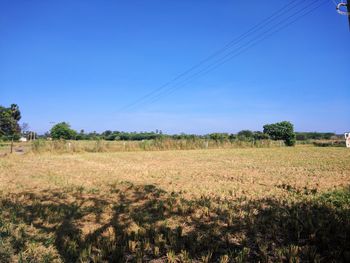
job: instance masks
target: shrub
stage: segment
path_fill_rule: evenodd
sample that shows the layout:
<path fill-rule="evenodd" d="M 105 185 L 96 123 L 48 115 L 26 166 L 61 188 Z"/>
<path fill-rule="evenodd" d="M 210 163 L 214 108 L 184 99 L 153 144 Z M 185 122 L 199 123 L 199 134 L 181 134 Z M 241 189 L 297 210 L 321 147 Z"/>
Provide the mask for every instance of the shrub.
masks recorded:
<path fill-rule="evenodd" d="M 209 135 L 209 138 L 217 142 L 221 141 L 219 142 L 227 141 L 229 137 L 230 136 L 226 133 L 213 133 Z"/>
<path fill-rule="evenodd" d="M 248 130 L 241 130 L 243 131 L 238 132 L 237 136 L 239 140 L 252 140 L 254 136 L 254 133 L 252 131 Z"/>
<path fill-rule="evenodd" d="M 319 147 L 344 147 L 346 146 L 345 141 L 316 141 L 312 143 L 314 144 L 312 145 Z"/>
<path fill-rule="evenodd" d="M 255 140 L 266 140 L 270 139 L 269 135 L 265 133 L 258 131 L 256 131 L 256 133 L 255 131 L 253 135 L 254 139 Z"/>

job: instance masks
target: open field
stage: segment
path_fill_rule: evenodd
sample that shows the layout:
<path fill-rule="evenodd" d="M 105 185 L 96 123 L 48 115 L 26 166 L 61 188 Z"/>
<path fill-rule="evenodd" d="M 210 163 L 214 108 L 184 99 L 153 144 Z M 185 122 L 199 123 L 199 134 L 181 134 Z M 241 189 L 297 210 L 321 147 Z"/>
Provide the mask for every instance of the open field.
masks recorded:
<path fill-rule="evenodd" d="M 327 262 L 334 261 L 345 262 L 350 260 L 350 151 L 345 148 L 319 148 L 308 146 L 299 146 L 292 148 L 279 147 L 273 148 L 218 149 L 171 151 L 154 151 L 52 154 L 48 152 L 38 154 L 10 155 L 0 158 L 0 189 L 1 193 L 0 232 L 0 262 L 104 262 L 140 262 L 145 261 L 166 262 L 243 262 L 252 261 Z"/>

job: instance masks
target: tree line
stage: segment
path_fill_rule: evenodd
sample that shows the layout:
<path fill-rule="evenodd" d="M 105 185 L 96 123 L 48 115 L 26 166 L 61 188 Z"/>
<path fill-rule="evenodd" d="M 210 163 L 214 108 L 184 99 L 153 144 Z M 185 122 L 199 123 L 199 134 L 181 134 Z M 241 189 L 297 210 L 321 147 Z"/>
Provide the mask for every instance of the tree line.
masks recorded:
<path fill-rule="evenodd" d="M 263 125 L 263 131 L 259 131 L 243 130 L 237 133 L 212 133 L 204 135 L 188 134 L 163 134 L 161 130 L 157 130 L 154 132 L 128 132 L 107 130 L 101 133 L 95 132 L 86 133 L 83 129 L 78 132 L 71 128 L 70 124 L 66 122 L 61 122 L 54 125 L 49 132 L 39 137 L 44 138 L 72 140 L 107 140 L 112 141 L 116 140 L 131 141 L 154 140 L 167 138 L 176 140 L 183 139 L 189 140 L 202 139 L 207 139 L 214 140 L 218 142 L 238 140 L 244 141 L 271 140 L 283 140 L 287 146 L 294 146 L 297 140 L 303 141 L 310 140 L 331 139 L 338 136 L 334 133 L 304 132 L 295 132 L 293 124 L 287 121 L 284 121 L 276 123 Z M 22 136 L 26 136 L 34 132 L 27 132 L 28 124 L 18 125 L 22 115 L 17 104 L 11 104 L 10 107 L 4 107 L 0 105 L 0 140 L 17 140 Z"/>
<path fill-rule="evenodd" d="M 116 140 L 132 141 L 151 140 L 167 138 L 176 139 L 209 139 L 217 141 L 238 140 L 247 141 L 262 140 L 266 140 L 270 139 L 275 140 L 283 140 L 287 146 L 291 146 L 295 145 L 296 137 L 293 124 L 287 121 L 264 125 L 263 132 L 259 131 L 242 130 L 236 134 L 222 133 L 213 133 L 205 135 L 185 134 L 178 134 L 172 135 L 164 134 L 160 131 L 152 132 L 124 132 L 107 130 L 99 134 L 95 132 L 91 133 L 85 133 L 82 129 L 79 133 L 71 128 L 71 126 L 66 122 L 59 123 L 53 126 L 48 135 L 53 139 L 78 140 L 96 140 L 100 139 L 113 141 Z"/>

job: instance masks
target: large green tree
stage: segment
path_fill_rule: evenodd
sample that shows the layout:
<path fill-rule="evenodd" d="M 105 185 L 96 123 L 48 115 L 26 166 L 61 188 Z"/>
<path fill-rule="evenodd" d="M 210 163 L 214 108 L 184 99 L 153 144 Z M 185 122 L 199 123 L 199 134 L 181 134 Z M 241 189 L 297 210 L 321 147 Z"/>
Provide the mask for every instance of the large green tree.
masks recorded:
<path fill-rule="evenodd" d="M 282 121 L 284 122 L 280 122 L 272 124 L 267 124 L 263 126 L 263 132 L 269 135 L 271 139 L 276 140 L 284 140 L 285 144 L 288 146 L 294 146 L 296 141 L 296 136 L 294 132 L 294 128 L 293 124 L 287 121 Z"/>
<path fill-rule="evenodd" d="M 19 138 L 21 129 L 19 123 L 18 123 L 21 118 L 21 114 L 18 105 L 14 104 L 11 104 L 11 106 L 7 108 L 0 105 L 0 137 L 4 138 L 5 139 L 14 139 Z"/>
<path fill-rule="evenodd" d="M 65 139 L 67 140 L 72 139 L 76 139 L 77 133 L 75 130 L 71 129 L 70 125 L 64 121 L 53 126 L 50 131 L 50 134 L 53 139 Z"/>

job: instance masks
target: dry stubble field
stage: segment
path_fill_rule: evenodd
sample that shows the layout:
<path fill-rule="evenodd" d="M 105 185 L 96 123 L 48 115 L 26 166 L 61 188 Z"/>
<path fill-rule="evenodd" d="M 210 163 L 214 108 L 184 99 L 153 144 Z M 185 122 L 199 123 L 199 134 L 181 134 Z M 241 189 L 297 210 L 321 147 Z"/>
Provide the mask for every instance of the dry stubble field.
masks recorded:
<path fill-rule="evenodd" d="M 191 262 L 328 262 L 332 261 L 343 262 L 350 260 L 350 192 L 350 151 L 345 148 L 319 148 L 307 146 L 300 146 L 293 148 L 261 148 L 172 151 L 54 154 L 44 153 L 7 156 L 0 158 L 0 262 Z"/>

